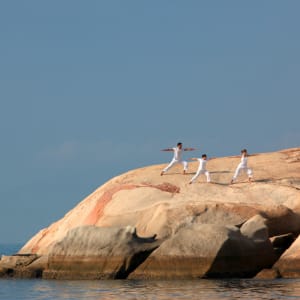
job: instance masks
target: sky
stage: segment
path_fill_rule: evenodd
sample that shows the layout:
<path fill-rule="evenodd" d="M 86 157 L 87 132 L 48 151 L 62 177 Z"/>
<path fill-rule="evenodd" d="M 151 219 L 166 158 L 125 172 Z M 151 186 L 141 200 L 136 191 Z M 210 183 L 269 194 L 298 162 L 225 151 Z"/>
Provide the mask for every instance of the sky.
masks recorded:
<path fill-rule="evenodd" d="M 1 136 L 0 165 L 0 243 L 24 243 L 36 233 L 62 217 L 83 199 L 109 179 L 132 169 L 149 165 L 168 163 L 172 154 L 159 151 L 183 141 L 184 146 L 198 148 L 193 157 L 205 153 L 213 157 L 217 156 L 238 155 L 241 148 L 247 148 L 249 153 L 269 152 L 300 146 L 299 98 L 300 94 L 300 17 L 300 1 L 256 0 L 249 1 L 231 0 L 194 1 L 162 0 L 111 0 L 17 1 L 3 0 L 0 4 L 0 132 Z"/>

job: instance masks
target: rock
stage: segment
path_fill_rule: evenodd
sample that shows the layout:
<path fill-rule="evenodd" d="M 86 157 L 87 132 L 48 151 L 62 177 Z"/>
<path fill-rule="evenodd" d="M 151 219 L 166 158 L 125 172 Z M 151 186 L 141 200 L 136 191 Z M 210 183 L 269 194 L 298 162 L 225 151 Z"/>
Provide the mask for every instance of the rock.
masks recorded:
<path fill-rule="evenodd" d="M 49 259 L 48 255 L 45 255 L 38 258 L 31 263 L 26 267 L 26 271 L 30 274 L 32 274 L 32 276 L 30 277 L 37 278 L 41 278 L 43 275 L 44 270 L 48 269 L 49 265 Z"/>
<path fill-rule="evenodd" d="M 274 262 L 274 253 L 270 242 L 267 236 L 265 240 L 261 239 L 252 239 L 242 235 L 240 230 L 235 226 L 228 227 L 212 224 L 194 224 L 192 226 L 180 229 L 174 236 L 163 242 L 161 246 L 150 255 L 146 261 L 130 274 L 129 278 L 134 279 L 171 279 L 215 277 L 232 277 L 239 276 L 248 277 L 254 275 L 263 268 L 270 267 Z"/>
<path fill-rule="evenodd" d="M 254 215 L 259 214 L 266 218 L 270 236 L 288 233 L 300 233 L 300 219 L 298 215 L 300 211 L 299 191 L 298 184 L 300 182 L 299 161 L 291 163 L 290 158 L 294 160 L 300 158 L 300 148 L 294 148 L 278 152 L 259 154 L 249 157 L 249 166 L 254 170 L 255 180 L 252 184 L 248 184 L 243 177 L 238 178 L 237 184 L 229 185 L 233 173 L 239 161 L 239 157 L 226 157 L 214 159 L 208 162 L 207 166 L 211 173 L 212 180 L 215 184 L 202 183 L 200 179 L 192 185 L 187 184 L 197 167 L 197 163 L 190 163 L 190 174 L 183 176 L 178 168 L 171 169 L 164 177 L 159 175 L 164 165 L 151 166 L 131 171 L 112 179 L 98 189 L 80 203 L 60 220 L 38 233 L 21 249 L 20 253 L 35 253 L 41 255 L 47 254 L 51 246 L 62 239 L 70 229 L 80 226 L 93 225 L 101 227 L 116 226 L 123 227 L 129 225 L 135 227 L 141 235 L 146 236 L 157 234 L 158 238 L 167 238 L 183 226 L 188 225 L 196 219 L 201 223 L 208 223 L 238 225 L 243 223 Z"/>
<path fill-rule="evenodd" d="M 270 236 L 274 236 L 281 235 L 289 233 L 299 234 L 300 219 L 299 216 L 299 210 L 296 205 L 293 210 L 283 205 L 274 205 L 269 208 L 263 211 L 261 211 L 261 215 L 266 219 L 266 224 L 268 228 Z"/>
<path fill-rule="evenodd" d="M 269 236 L 268 229 L 266 225 L 267 220 L 260 215 L 255 215 L 244 223 L 241 228 L 240 230 L 242 235 L 243 235 L 255 241 L 265 241 L 267 240 Z"/>
<path fill-rule="evenodd" d="M 38 267 L 38 261 L 32 263 L 32 269 L 50 278 L 64 278 L 76 273 L 77 278 L 124 278 L 144 259 L 143 268 L 139 268 L 139 272 L 145 277 L 162 275 L 168 277 L 176 276 L 177 263 L 180 276 L 191 273 L 192 277 L 215 276 L 249 276 L 262 268 L 269 268 L 274 256 L 268 257 L 263 253 L 270 253 L 272 247 L 266 238 L 291 233 L 296 236 L 300 233 L 300 147 L 276 152 L 257 154 L 249 157 L 249 165 L 254 171 L 254 183 L 248 184 L 246 176 L 241 176 L 233 186 L 229 184 L 235 169 L 240 160 L 238 157 L 225 157 L 208 160 L 207 167 L 211 174 L 212 183 L 208 184 L 201 178 L 192 185 L 187 184 L 198 167 L 198 163 L 190 163 L 189 174 L 182 176 L 180 167 L 171 169 L 166 175 L 159 176 L 165 165 L 156 165 L 133 170 L 109 180 L 81 202 L 62 218 L 36 234 L 20 249 L 19 254 L 35 254 L 44 258 Z M 131 238 L 137 253 L 142 253 L 141 260 L 129 255 L 127 244 L 124 231 L 127 226 L 135 228 L 141 237 L 157 235 L 157 239 L 165 242 L 147 258 L 153 248 L 160 246 L 158 240 L 147 244 L 150 248 L 144 253 L 139 248 L 133 233 Z M 113 244 L 117 235 L 113 228 L 117 228 L 124 244 L 117 244 L 120 249 L 125 249 L 122 256 L 111 256 L 102 249 L 100 253 L 96 251 L 99 240 L 97 230 L 103 230 L 106 241 Z M 203 257 L 189 249 L 189 254 L 178 261 L 168 252 L 182 255 L 183 245 L 180 240 L 187 242 L 186 247 L 195 247 Z M 171 272 L 158 271 L 160 262 L 165 266 L 170 266 Z M 106 229 L 113 232 L 110 240 L 104 232 Z M 149 274 L 140 271 L 149 263 Z M 95 236 L 95 245 L 88 239 L 89 235 Z M 196 241 L 191 242 L 192 230 L 197 237 Z M 262 255 L 257 254 L 258 247 L 262 247 Z M 118 253 L 112 244 L 108 248 Z M 80 271 L 79 264 L 83 264 L 83 272 Z M 253 268 L 249 267 L 249 261 L 253 262 Z M 215 242 L 214 233 L 220 240 Z M 127 265 L 120 269 L 123 261 Z M 204 226 L 211 229 L 204 232 Z M 85 230 L 94 232 L 87 235 Z M 164 256 L 154 256 L 164 252 Z M 76 240 L 71 239 L 75 234 Z M 227 267 L 227 274 L 223 265 Z M 224 257 L 231 258 L 226 261 Z"/>
<path fill-rule="evenodd" d="M 70 230 L 64 239 L 53 246 L 48 259 L 48 267 L 43 273 L 43 278 L 60 279 L 117 279 L 126 278 L 131 271 L 146 258 L 154 249 L 158 247 L 160 242 L 156 241 L 154 237 L 146 238 L 137 237 L 135 228 L 129 226 L 125 228 L 103 228 L 92 226 L 84 226 Z"/>
<path fill-rule="evenodd" d="M 285 234 L 283 235 L 277 236 L 270 238 L 274 251 L 277 257 L 277 259 L 289 248 L 294 241 L 295 239 L 294 234 L 290 233 L 289 234 Z"/>
<path fill-rule="evenodd" d="M 299 278 L 300 276 L 300 235 L 291 246 L 288 250 L 286 250 L 276 263 L 273 268 L 278 269 L 278 270 L 280 274 L 283 278 Z"/>
<path fill-rule="evenodd" d="M 16 254 L 14 255 L 9 256 L 3 255 L 1 258 L 0 264 L 2 268 L 13 269 L 15 268 L 27 266 L 39 257 L 35 254 L 27 254 L 29 255 L 23 254 Z"/>
<path fill-rule="evenodd" d="M 28 270 L 27 267 L 39 257 L 35 254 L 30 254 L 26 255 L 14 254 L 16 255 L 7 256 L 3 255 L 0 262 L 0 273 L 2 277 L 4 277 L 33 278 L 38 277 L 36 273 Z"/>
<path fill-rule="evenodd" d="M 287 249 L 293 243 L 295 239 L 294 235 L 291 233 L 289 233 L 287 234 L 271 237 L 270 240 L 274 248 L 283 248 Z"/>
<path fill-rule="evenodd" d="M 274 279 L 281 278 L 281 276 L 279 272 L 277 271 L 279 270 L 273 269 L 264 269 L 258 273 L 255 277 L 257 279 Z"/>

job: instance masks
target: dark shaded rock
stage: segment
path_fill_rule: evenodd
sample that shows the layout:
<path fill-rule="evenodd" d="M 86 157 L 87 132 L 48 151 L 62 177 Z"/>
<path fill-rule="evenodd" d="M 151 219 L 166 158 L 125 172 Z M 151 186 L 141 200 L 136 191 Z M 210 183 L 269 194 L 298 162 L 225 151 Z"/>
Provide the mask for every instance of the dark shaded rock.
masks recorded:
<path fill-rule="evenodd" d="M 270 240 L 274 249 L 277 259 L 288 249 L 295 240 L 294 234 L 290 233 L 289 234 L 285 234 L 283 235 L 277 236 L 270 238 Z"/>
<path fill-rule="evenodd" d="M 294 242 L 295 238 L 293 233 L 287 233 L 289 234 L 285 234 L 277 236 L 271 237 L 270 240 L 274 248 L 286 248 L 286 249 Z"/>

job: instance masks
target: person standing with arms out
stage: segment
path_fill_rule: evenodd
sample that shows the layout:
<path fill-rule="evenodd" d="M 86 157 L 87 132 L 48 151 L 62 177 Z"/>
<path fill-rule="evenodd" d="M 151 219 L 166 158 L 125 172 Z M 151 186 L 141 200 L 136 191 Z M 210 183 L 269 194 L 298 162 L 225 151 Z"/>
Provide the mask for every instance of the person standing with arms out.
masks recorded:
<path fill-rule="evenodd" d="M 241 150 L 241 161 L 237 167 L 233 177 L 231 181 L 231 184 L 233 184 L 235 180 L 236 180 L 239 175 L 241 171 L 246 172 L 248 176 L 248 181 L 251 183 L 253 174 L 252 169 L 249 168 L 247 164 L 248 162 L 248 153 L 246 149 L 242 149 L 244 150 Z"/>
<path fill-rule="evenodd" d="M 177 143 L 177 147 L 164 149 L 160 151 L 173 151 L 174 153 L 173 159 L 171 161 L 167 167 L 163 169 L 160 175 L 162 176 L 165 173 L 171 168 L 175 165 L 180 163 L 181 164 L 183 165 L 183 174 L 187 174 L 186 173 L 188 167 L 188 163 L 186 161 L 182 160 L 182 151 L 192 151 L 196 149 L 192 148 L 182 148 L 182 144 L 183 143 L 179 142 Z"/>
<path fill-rule="evenodd" d="M 192 184 L 201 174 L 205 174 L 207 179 L 207 182 L 211 182 L 210 175 L 210 173 L 206 170 L 207 156 L 208 155 L 204 154 L 203 153 L 202 158 L 191 158 L 191 160 L 197 161 L 197 160 L 199 161 L 199 165 L 198 169 L 196 173 L 192 178 L 189 183 L 190 184 Z"/>

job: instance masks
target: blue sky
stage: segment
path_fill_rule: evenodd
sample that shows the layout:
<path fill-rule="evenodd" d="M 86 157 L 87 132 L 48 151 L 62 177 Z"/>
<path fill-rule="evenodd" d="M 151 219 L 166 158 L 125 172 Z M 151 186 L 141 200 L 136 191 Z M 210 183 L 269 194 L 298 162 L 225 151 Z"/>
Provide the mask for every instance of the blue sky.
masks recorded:
<path fill-rule="evenodd" d="M 0 1 L 0 99 L 1 103 L 0 118 L 1 146 L 0 198 L 1 203 L 0 224 L 0 243 L 25 242 L 38 231 L 60 218 L 92 191 L 112 177 L 134 168 L 170 161 L 170 154 L 159 152 L 163 148 L 170 147 L 181 141 L 186 145 L 200 148 L 196 155 L 206 152 L 210 156 L 236 155 L 245 146 L 250 153 L 274 151 L 285 148 L 300 146 L 299 102 L 300 38 L 300 1 L 221 1 L 140 1 L 70 1 Z"/>

